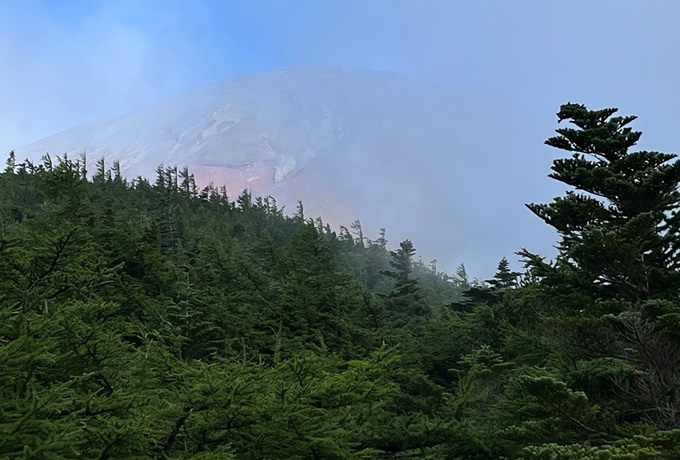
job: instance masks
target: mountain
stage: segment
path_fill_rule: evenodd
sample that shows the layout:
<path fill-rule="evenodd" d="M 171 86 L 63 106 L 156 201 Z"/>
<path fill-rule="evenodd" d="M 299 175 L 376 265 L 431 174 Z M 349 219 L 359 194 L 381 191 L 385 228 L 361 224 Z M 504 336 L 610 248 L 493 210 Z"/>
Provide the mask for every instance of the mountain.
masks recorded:
<path fill-rule="evenodd" d="M 47 152 L 53 155 L 86 153 L 91 162 L 103 156 L 108 164 L 119 159 L 123 174 L 131 178 L 140 175 L 152 178 L 157 164 L 189 166 L 200 184 L 226 185 L 232 196 L 247 187 L 259 194 L 278 193 L 308 195 L 305 191 L 309 177 L 294 179 L 315 159 L 347 155 L 347 148 L 368 153 L 370 138 L 392 135 L 384 131 L 396 127 L 399 114 L 395 110 L 395 98 L 404 93 L 405 83 L 389 73 L 362 71 L 346 71 L 330 68 L 299 68 L 243 77 L 217 82 L 175 98 L 125 115 L 84 125 L 48 137 L 16 150 L 17 156 L 38 159 Z"/>
<path fill-rule="evenodd" d="M 423 159 L 422 125 L 431 125 L 422 92 L 415 84 L 391 73 L 359 70 L 350 71 L 323 67 L 305 67 L 246 76 L 217 82 L 172 99 L 124 115 L 79 126 L 16 149 L 17 157 L 38 160 L 45 154 L 74 156 L 86 152 L 90 164 L 104 156 L 108 165 L 118 159 L 122 173 L 131 179 L 139 175 L 153 178 L 157 165 L 188 166 L 202 187 L 212 182 L 217 186 L 226 185 L 229 195 L 235 196 L 246 187 L 258 195 L 272 195 L 289 208 L 302 199 L 309 215 L 320 215 L 336 224 L 347 224 L 360 216 L 368 194 L 383 204 L 382 209 L 373 212 L 387 221 L 397 211 L 389 204 L 406 191 L 407 177 Z M 374 230 L 389 223 L 377 222 Z"/>
<path fill-rule="evenodd" d="M 316 67 L 304 67 L 250 75 L 216 82 L 174 98 L 121 116 L 79 126 L 16 149 L 17 158 L 39 160 L 44 154 L 73 156 L 86 152 L 90 166 L 103 156 L 108 166 L 119 159 L 123 174 L 130 178 L 140 175 L 153 179 L 157 165 L 188 167 L 202 187 L 212 182 L 217 186 L 225 185 L 233 199 L 247 186 L 256 195 L 272 195 L 291 212 L 299 199 L 304 202 L 307 217 L 320 216 L 336 227 L 361 219 L 366 235 L 376 238 L 380 227 L 385 227 L 392 245 L 409 236 L 427 260 L 436 257 L 444 264 L 454 265 L 464 261 L 468 266 L 493 270 L 498 260 L 524 244 L 527 225 L 539 226 L 528 214 L 517 217 L 527 199 L 517 191 L 531 189 L 531 175 L 509 155 L 504 154 L 509 136 L 488 136 L 487 127 L 498 104 L 497 100 L 481 101 L 475 92 L 423 85 L 387 72 Z M 509 131 L 512 120 L 504 120 L 505 129 Z M 472 244 L 483 238 L 483 247 Z M 500 232 L 497 219 L 505 221 Z M 536 195 L 525 193 L 529 200 Z"/>

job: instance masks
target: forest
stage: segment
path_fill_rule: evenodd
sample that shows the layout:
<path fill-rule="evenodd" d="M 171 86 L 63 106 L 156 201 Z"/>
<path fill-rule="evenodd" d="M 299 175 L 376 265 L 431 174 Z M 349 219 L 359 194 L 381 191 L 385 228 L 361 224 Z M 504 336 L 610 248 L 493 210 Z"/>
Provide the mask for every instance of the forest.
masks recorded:
<path fill-rule="evenodd" d="M 674 154 L 633 150 L 642 134 L 631 127 L 635 116 L 617 116 L 617 109 L 592 110 L 571 102 L 560 107 L 556 135 L 545 142 L 560 152 L 548 175 L 571 190 L 547 204 L 528 204 L 529 210 L 555 230 L 558 255 L 553 261 L 518 247 L 525 271 L 514 272 L 504 257 L 491 280 L 470 280 L 463 265 L 452 275 L 420 260 L 411 240 L 390 244 L 384 228 L 371 240 L 359 222 L 336 230 L 319 219 L 306 218 L 302 202 L 290 216 L 271 197 L 254 198 L 247 190 L 232 198 L 223 187 L 198 188 L 189 170 L 159 165 L 155 180 L 123 178 L 119 165 L 46 155 L 39 164 L 10 155 L 0 178 L 0 458 L 61 459 L 403 459 L 680 459 L 680 164 Z"/>

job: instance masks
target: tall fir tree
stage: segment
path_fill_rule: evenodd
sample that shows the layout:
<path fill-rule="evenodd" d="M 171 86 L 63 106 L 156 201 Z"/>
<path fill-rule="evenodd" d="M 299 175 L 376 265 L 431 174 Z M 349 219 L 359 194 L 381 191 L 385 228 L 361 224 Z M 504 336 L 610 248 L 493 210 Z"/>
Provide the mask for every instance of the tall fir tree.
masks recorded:
<path fill-rule="evenodd" d="M 413 257 L 416 251 L 411 241 L 407 239 L 400 243 L 400 248 L 395 251 L 391 251 L 391 257 L 390 264 L 392 269 L 381 272 L 390 278 L 395 282 L 391 292 L 385 297 L 388 309 L 395 317 L 399 325 L 407 324 L 420 317 L 426 316 L 430 311 L 424 300 L 418 280 L 412 277 L 413 265 Z"/>
<path fill-rule="evenodd" d="M 518 272 L 511 271 L 507 258 L 503 257 L 499 263 L 497 269 L 497 271 L 493 278 L 486 281 L 493 287 L 499 289 L 504 289 L 516 287 L 520 273 Z"/>
<path fill-rule="evenodd" d="M 583 365 L 591 369 L 590 382 L 597 374 L 604 385 L 617 385 L 619 398 L 629 398 L 633 405 L 625 419 L 646 421 L 659 428 L 680 428 L 680 345 L 677 338 L 680 334 L 680 223 L 677 211 L 680 206 L 680 165 L 674 154 L 646 151 L 631 151 L 642 135 L 629 126 L 635 116 L 615 117 L 617 109 L 589 110 L 583 105 L 565 104 L 557 115 L 560 121 L 567 120 L 575 126 L 556 129 L 558 135 L 547 140 L 546 144 L 572 153 L 572 157 L 554 160 L 550 177 L 575 188 L 548 204 L 527 205 L 535 214 L 557 230 L 561 238 L 556 262 L 552 266 L 526 251 L 522 252 L 531 268 L 543 281 L 544 288 L 561 310 L 568 345 L 579 352 Z M 622 365 L 631 371 L 622 375 Z M 618 413 L 619 420 L 624 420 L 624 413 Z"/>

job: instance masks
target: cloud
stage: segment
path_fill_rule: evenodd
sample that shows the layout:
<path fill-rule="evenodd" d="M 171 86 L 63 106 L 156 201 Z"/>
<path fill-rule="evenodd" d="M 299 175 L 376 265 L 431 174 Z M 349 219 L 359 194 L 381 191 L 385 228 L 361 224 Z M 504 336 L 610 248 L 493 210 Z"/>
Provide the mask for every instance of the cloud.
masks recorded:
<path fill-rule="evenodd" d="M 76 15 L 65 7 L 63 11 L 49 3 L 28 2 L 24 7 L 2 5 L 0 9 L 0 26 L 4 32 L 0 38 L 0 108 L 0 146 L 6 150 L 75 125 L 119 114 L 171 96 L 186 89 L 185 82 L 192 70 L 184 58 L 194 50 L 172 45 L 181 26 L 176 9 L 159 10 L 152 24 L 137 16 L 145 12 L 129 8 L 124 2 L 112 7 L 85 8 Z"/>
<path fill-rule="evenodd" d="M 546 254 L 555 236 L 526 216 L 523 202 L 545 202 L 561 191 L 546 176 L 554 153 L 540 145 L 555 127 L 554 113 L 564 101 L 583 102 L 592 107 L 619 106 L 622 112 L 641 115 L 636 127 L 646 132 L 641 145 L 653 149 L 672 150 L 678 146 L 678 98 L 680 32 L 674 23 L 680 12 L 678 1 L 637 2 L 628 0 L 548 2 L 538 0 L 459 2 L 447 0 L 297 0 L 293 1 L 125 0 L 110 2 L 95 0 L 28 0 L 0 3 L 0 152 L 76 125 L 119 114 L 177 95 L 215 80 L 285 67 L 314 64 L 390 71 L 440 86 L 453 95 L 454 105 L 447 107 L 430 100 L 433 115 L 458 117 L 450 122 L 457 152 L 464 152 L 464 160 L 453 162 L 445 146 L 432 146 L 420 179 L 409 182 L 412 191 L 393 188 L 389 183 L 372 191 L 380 196 L 398 195 L 420 214 L 405 229 L 414 240 L 432 230 L 420 228 L 441 207 L 453 202 L 464 212 L 436 231 L 442 237 L 423 237 L 439 254 L 450 249 L 467 262 L 473 255 L 487 252 L 498 259 L 524 245 Z M 395 179 L 409 171 L 397 161 L 387 167 Z M 433 194 L 437 200 L 422 206 L 420 197 Z"/>

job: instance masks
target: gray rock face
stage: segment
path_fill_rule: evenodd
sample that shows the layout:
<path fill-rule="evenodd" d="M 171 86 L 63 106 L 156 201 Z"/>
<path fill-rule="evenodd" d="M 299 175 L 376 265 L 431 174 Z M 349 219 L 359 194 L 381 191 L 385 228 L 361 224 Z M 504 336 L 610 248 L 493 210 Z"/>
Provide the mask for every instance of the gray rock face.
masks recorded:
<path fill-rule="evenodd" d="M 46 151 L 53 155 L 86 153 L 91 162 L 104 156 L 108 164 L 119 159 L 122 172 L 129 177 L 140 175 L 151 176 L 158 164 L 188 166 L 195 171 L 201 184 L 213 181 L 217 185 L 226 184 L 230 189 L 249 187 L 261 193 L 302 171 L 311 159 L 337 153 L 349 143 L 389 122 L 394 117 L 389 108 L 403 83 L 390 74 L 358 71 L 349 72 L 330 68 L 303 68 L 242 77 L 218 82 L 167 101 L 125 115 L 80 126 L 54 135 L 17 149 L 18 158 L 39 159 Z"/>

